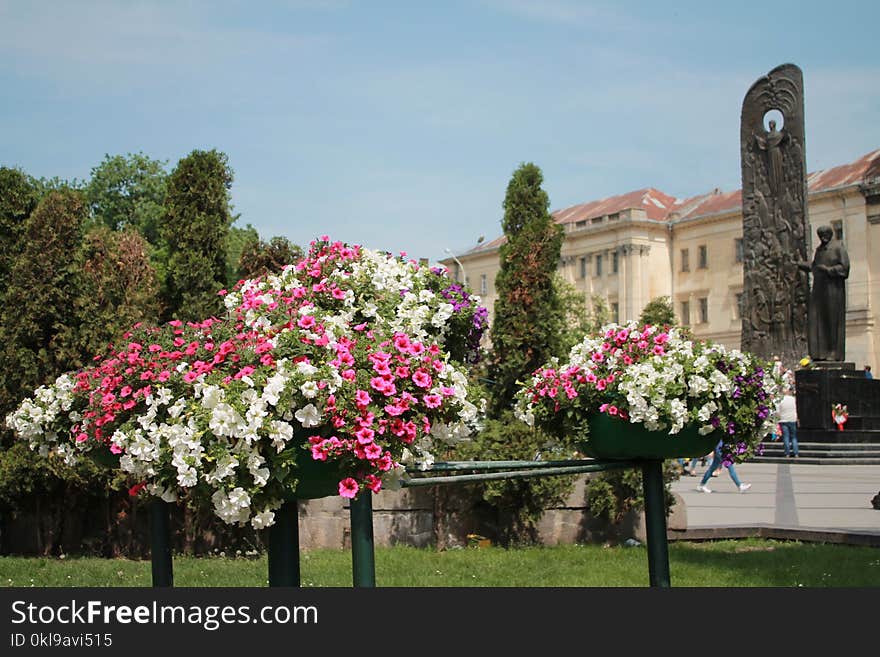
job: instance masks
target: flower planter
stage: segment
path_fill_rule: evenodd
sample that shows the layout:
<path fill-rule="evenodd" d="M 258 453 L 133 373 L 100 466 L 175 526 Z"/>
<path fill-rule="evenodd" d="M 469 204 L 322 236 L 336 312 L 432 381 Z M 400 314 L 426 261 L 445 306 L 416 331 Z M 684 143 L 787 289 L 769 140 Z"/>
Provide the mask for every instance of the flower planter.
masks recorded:
<path fill-rule="evenodd" d="M 718 430 L 706 435 L 700 435 L 697 427 L 685 427 L 677 434 L 670 435 L 667 431 L 649 431 L 641 424 L 636 424 L 603 414 L 596 414 L 589 417 L 590 434 L 588 440 L 578 445 L 582 452 L 594 458 L 614 460 L 631 459 L 661 459 L 682 458 L 703 456 L 713 451 L 720 438 Z"/>
<path fill-rule="evenodd" d="M 339 491 L 338 487 L 339 481 L 347 476 L 341 470 L 337 462 L 317 461 L 312 458 L 310 452 L 300 449 L 297 454 L 297 468 L 293 474 L 298 480 L 296 488 L 284 497 L 289 500 L 298 499 L 314 499 L 338 495 Z"/>

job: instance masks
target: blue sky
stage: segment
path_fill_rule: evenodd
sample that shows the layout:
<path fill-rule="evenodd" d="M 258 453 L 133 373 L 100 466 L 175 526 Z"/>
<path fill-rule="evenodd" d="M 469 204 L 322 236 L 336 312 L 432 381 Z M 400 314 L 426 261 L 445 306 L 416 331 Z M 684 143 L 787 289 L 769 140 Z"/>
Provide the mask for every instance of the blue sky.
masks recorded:
<path fill-rule="evenodd" d="M 572 0 L 466 0 L 397 2 L 337 0 L 143 2 L 0 0 L 0 165 L 17 166 L 36 176 L 84 179 L 105 156 L 139 151 L 173 165 L 194 148 L 225 151 L 236 177 L 231 191 L 240 226 L 251 222 L 263 236 L 284 235 L 302 246 L 318 235 L 436 260 L 499 234 L 504 191 L 512 173 L 522 161 L 541 166 L 552 210 L 649 186 L 676 196 L 739 188 L 739 115 L 744 94 L 755 80 L 779 64 L 793 62 L 805 72 L 807 165 L 810 171 L 846 163 L 880 146 L 880 51 L 876 48 L 879 2 L 579 2 Z"/>

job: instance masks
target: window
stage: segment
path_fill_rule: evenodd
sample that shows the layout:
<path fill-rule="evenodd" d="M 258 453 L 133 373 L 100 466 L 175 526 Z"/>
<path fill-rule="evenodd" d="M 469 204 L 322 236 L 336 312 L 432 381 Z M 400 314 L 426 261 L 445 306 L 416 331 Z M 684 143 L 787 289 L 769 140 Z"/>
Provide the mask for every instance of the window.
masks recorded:
<path fill-rule="evenodd" d="M 612 322 L 619 323 L 619 303 L 611 303 L 611 314 Z"/>
<path fill-rule="evenodd" d="M 743 244 L 743 238 L 735 238 L 735 262 L 742 263 L 744 259 Z"/>
<path fill-rule="evenodd" d="M 602 275 L 603 255 L 596 255 L 596 276 L 601 277 Z"/>
<path fill-rule="evenodd" d="M 487 275 L 485 274 L 481 274 L 480 279 L 480 295 L 488 295 L 488 290 Z"/>
<path fill-rule="evenodd" d="M 470 280 L 469 275 L 465 275 L 465 286 L 470 287 Z"/>
<path fill-rule="evenodd" d="M 689 249 L 681 249 L 681 267 L 680 272 L 689 272 Z"/>
<path fill-rule="evenodd" d="M 580 278 L 584 279 L 587 278 L 588 273 L 587 270 L 587 260 L 586 256 L 580 256 Z"/>
<path fill-rule="evenodd" d="M 835 239 L 836 239 L 842 242 L 844 241 L 844 229 L 842 220 L 836 220 L 831 222 L 831 226 L 833 230 Z"/>
<path fill-rule="evenodd" d="M 706 269 L 708 266 L 708 262 L 707 245 L 700 245 L 698 248 L 698 269 Z"/>
<path fill-rule="evenodd" d="M 743 309 L 744 297 L 743 293 L 735 293 L 735 300 L 736 314 L 737 312 L 736 318 L 742 319 L 743 315 Z"/>
<path fill-rule="evenodd" d="M 612 255 L 612 273 L 618 273 L 619 267 L 619 255 L 616 250 Z"/>
<path fill-rule="evenodd" d="M 708 303 L 708 299 L 704 297 L 699 299 L 699 305 L 700 323 L 705 324 L 709 322 Z"/>
<path fill-rule="evenodd" d="M 681 323 L 686 326 L 690 324 L 690 305 L 688 301 L 683 301 L 680 305 Z"/>

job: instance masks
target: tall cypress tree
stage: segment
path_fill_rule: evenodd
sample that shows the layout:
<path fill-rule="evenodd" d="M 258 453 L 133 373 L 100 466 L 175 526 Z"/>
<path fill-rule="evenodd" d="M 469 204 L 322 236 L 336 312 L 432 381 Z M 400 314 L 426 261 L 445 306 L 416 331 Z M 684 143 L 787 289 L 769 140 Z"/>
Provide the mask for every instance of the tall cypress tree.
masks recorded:
<path fill-rule="evenodd" d="M 20 170 L 6 167 L 0 167 L 0 303 L 7 286 L 7 278 L 15 257 L 19 250 L 19 240 L 24 230 L 25 222 L 36 206 L 38 199 L 38 190 L 33 180 Z"/>
<path fill-rule="evenodd" d="M 222 304 L 217 292 L 226 285 L 227 238 L 233 219 L 230 207 L 230 189 L 233 177 L 226 155 L 215 150 L 208 151 L 194 150 L 191 154 L 180 160 L 169 178 L 165 202 L 165 212 L 160 223 L 160 235 L 168 245 L 168 266 L 166 277 L 164 319 L 176 318 L 193 322 L 222 312 Z"/>
<path fill-rule="evenodd" d="M 22 398 L 38 386 L 60 373 L 82 365 L 77 354 L 59 346 L 59 336 L 76 323 L 74 308 L 79 264 L 76 255 L 80 246 L 82 227 L 87 215 L 87 208 L 82 193 L 69 189 L 50 192 L 40 201 L 25 223 L 17 254 L 8 275 L 8 282 L 0 315 L 0 418 L 14 408 Z"/>
<path fill-rule="evenodd" d="M 489 378 L 495 381 L 490 411 L 493 417 L 499 417 L 504 410 L 511 407 L 517 387 L 517 380 L 527 376 L 560 350 L 562 313 L 561 305 L 553 280 L 560 256 L 563 235 L 562 228 L 554 222 L 549 212 L 549 197 L 542 188 L 543 177 L 540 168 L 532 163 L 524 163 L 515 171 L 507 187 L 502 224 L 506 241 L 500 248 L 500 270 L 496 279 L 497 298 L 491 332 L 492 352 L 489 368 Z"/>

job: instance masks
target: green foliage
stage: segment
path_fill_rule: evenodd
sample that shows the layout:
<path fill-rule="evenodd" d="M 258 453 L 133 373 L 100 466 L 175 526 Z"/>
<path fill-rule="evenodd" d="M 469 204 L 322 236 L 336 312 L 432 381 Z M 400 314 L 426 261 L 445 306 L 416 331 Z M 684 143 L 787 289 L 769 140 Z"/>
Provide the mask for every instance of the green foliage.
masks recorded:
<path fill-rule="evenodd" d="M 4 167 L 0 167 L 0 303 L 7 284 L 7 277 L 18 249 L 18 245 L 26 220 L 36 206 L 38 199 L 38 190 L 34 181 L 21 170 Z"/>
<path fill-rule="evenodd" d="M 585 335 L 597 332 L 611 320 L 609 308 L 605 298 L 597 294 L 591 294 L 589 304 L 583 295 L 574 285 L 563 279 L 561 275 L 557 273 L 554 277 L 554 284 L 563 316 L 562 324 L 560 330 L 560 342 L 558 355 L 563 358 L 568 355 L 572 347 L 581 342 Z"/>
<path fill-rule="evenodd" d="M 612 470 L 594 474 L 587 482 L 586 491 L 586 498 L 590 513 L 593 517 L 613 525 L 619 523 L 629 511 L 639 511 L 644 508 L 643 481 L 641 468 L 627 468 L 620 470 Z M 679 477 L 679 470 L 672 461 L 664 461 L 663 478 L 665 489 L 665 502 L 668 513 L 675 502 L 669 485 Z"/>
<path fill-rule="evenodd" d="M 546 508 L 561 503 L 571 492 L 573 485 L 572 477 L 539 477 L 530 479 L 516 479 L 487 482 L 479 485 L 484 504 L 477 509 L 487 527 L 484 531 L 502 544 L 531 543 L 537 541 L 537 524 Z M 552 442 L 547 435 L 520 422 L 508 411 L 496 420 L 487 420 L 483 428 L 471 441 L 459 444 L 456 450 L 456 458 L 468 460 L 533 460 L 544 452 L 546 446 Z M 568 454 L 552 454 L 552 458 L 565 458 Z"/>
<path fill-rule="evenodd" d="M 230 189 L 233 177 L 226 155 L 215 150 L 207 151 L 196 150 L 179 162 L 169 179 L 165 203 L 165 212 L 160 223 L 160 235 L 168 244 L 168 263 L 165 296 L 168 306 L 164 310 L 165 317 L 193 321 L 220 314 L 222 310 L 221 298 L 216 294 L 226 283 L 227 238 L 233 219 L 230 206 Z"/>
<path fill-rule="evenodd" d="M 80 355 L 84 361 L 97 354 L 105 352 L 107 345 L 118 340 L 123 333 L 138 322 L 157 324 L 159 314 L 158 285 L 156 274 L 147 257 L 149 245 L 134 228 L 115 233 L 102 225 L 85 234 L 78 258 L 77 293 L 74 302 L 74 321 L 59 335 L 59 343 L 72 352 Z"/>
<path fill-rule="evenodd" d="M 595 333 L 611 321 L 611 314 L 606 300 L 603 296 L 596 294 L 592 294 L 590 301 L 590 307 L 586 325 L 588 333 Z"/>
<path fill-rule="evenodd" d="M 553 282 L 563 239 L 562 228 L 554 222 L 548 211 L 549 198 L 541 186 L 543 179 L 539 166 L 530 163 L 522 165 L 515 171 L 507 189 L 502 223 L 507 241 L 500 248 L 500 269 L 496 280 L 497 298 L 491 331 L 492 353 L 489 365 L 489 378 L 495 381 L 490 408 L 491 415 L 496 418 L 511 407 L 519 379 L 529 374 L 561 350 L 561 337 L 564 313 Z"/>
<path fill-rule="evenodd" d="M 25 223 L 20 246 L 10 271 L 3 305 L 0 309 L 0 418 L 16 406 L 23 396 L 32 392 L 34 388 L 61 372 L 74 369 L 82 364 L 79 354 L 59 344 L 58 337 L 77 322 L 74 309 L 78 263 L 75 255 L 79 249 L 82 226 L 86 217 L 86 207 L 83 197 L 79 192 L 70 189 L 51 192 L 40 201 Z"/>
<path fill-rule="evenodd" d="M 251 278 L 241 275 L 239 265 L 242 254 L 245 248 L 250 244 L 254 242 L 259 242 L 259 236 L 257 230 L 249 223 L 243 228 L 235 226 L 231 226 L 227 240 L 226 267 L 226 287 L 233 287 L 237 281 L 243 278 Z"/>
<path fill-rule="evenodd" d="M 62 458 L 42 456 L 30 450 L 24 441 L 18 441 L 8 449 L 0 450 L 0 513 L 15 513 L 33 507 L 34 497 L 41 497 L 46 504 L 62 504 L 67 497 L 67 509 L 75 508 L 70 502 L 72 498 L 105 496 L 113 481 L 113 476 L 110 470 L 97 465 L 89 459 L 80 459 L 72 466 L 66 464 Z"/>
<path fill-rule="evenodd" d="M 675 313 L 669 296 L 661 296 L 653 299 L 643 308 L 639 320 L 642 325 L 649 324 L 655 326 L 672 326 L 676 324 Z"/>
<path fill-rule="evenodd" d="M 298 262 L 304 255 L 303 250 L 283 236 L 275 236 L 268 242 L 257 239 L 252 240 L 245 244 L 238 261 L 238 268 L 239 278 L 254 278 L 273 271 L 280 271 L 284 265 Z"/>
<path fill-rule="evenodd" d="M 124 155 L 106 156 L 103 162 L 91 170 L 91 177 L 84 189 L 94 222 L 116 231 L 133 227 L 152 244 L 160 248 L 159 225 L 162 214 L 168 178 L 164 162 L 153 160 L 142 153 L 130 154 Z"/>
<path fill-rule="evenodd" d="M 584 295 L 571 283 L 565 280 L 560 274 L 556 273 L 553 280 L 555 292 L 559 299 L 563 315 L 560 338 L 560 356 L 568 353 L 574 345 L 578 343 L 589 330 L 589 313 Z"/>

